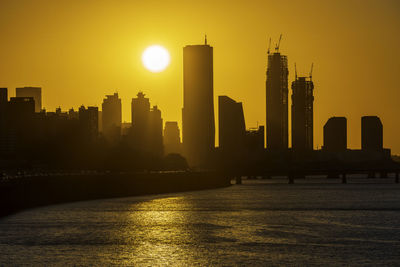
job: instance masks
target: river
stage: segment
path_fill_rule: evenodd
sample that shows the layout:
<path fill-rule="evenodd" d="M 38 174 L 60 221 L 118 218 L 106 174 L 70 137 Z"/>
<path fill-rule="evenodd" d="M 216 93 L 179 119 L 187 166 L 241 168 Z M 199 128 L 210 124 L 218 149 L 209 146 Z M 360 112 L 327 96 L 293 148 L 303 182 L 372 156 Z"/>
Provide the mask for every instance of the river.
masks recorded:
<path fill-rule="evenodd" d="M 175 266 L 246 265 L 262 266 L 271 265 L 331 265 L 371 266 L 382 265 L 388 266 L 400 265 L 400 185 L 388 180 L 364 180 L 369 183 L 358 183 L 349 179 L 349 184 L 340 184 L 334 180 L 300 181 L 293 185 L 286 184 L 286 180 L 277 180 L 271 181 L 244 181 L 244 185 L 235 185 L 226 188 L 170 194 L 77 202 L 31 209 L 0 219 L 0 265 L 44 265 L 149 266 L 171 265 Z"/>

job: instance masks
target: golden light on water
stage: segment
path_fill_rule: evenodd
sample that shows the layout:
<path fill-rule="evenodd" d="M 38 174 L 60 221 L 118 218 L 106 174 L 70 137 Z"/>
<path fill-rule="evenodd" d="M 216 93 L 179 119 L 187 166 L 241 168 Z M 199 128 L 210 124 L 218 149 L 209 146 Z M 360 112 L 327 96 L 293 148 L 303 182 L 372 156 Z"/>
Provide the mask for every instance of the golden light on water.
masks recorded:
<path fill-rule="evenodd" d="M 142 55 L 142 61 L 145 68 L 152 72 L 157 73 L 162 71 L 165 70 L 168 66 L 170 62 L 170 56 L 168 50 L 163 47 L 159 45 L 153 45 L 145 49 Z"/>

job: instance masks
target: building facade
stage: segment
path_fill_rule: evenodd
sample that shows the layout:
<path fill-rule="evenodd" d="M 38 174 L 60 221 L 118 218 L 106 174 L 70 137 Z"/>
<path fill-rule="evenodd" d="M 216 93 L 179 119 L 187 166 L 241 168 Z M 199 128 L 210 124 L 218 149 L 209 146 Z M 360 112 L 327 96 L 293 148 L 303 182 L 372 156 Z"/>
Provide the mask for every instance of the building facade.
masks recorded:
<path fill-rule="evenodd" d="M 210 161 L 210 157 L 214 150 L 215 146 L 215 129 L 214 112 L 213 89 L 213 49 L 205 40 L 205 45 L 188 45 L 183 48 L 183 55 L 184 97 L 183 101 L 182 118 L 183 151 L 189 165 L 193 167 L 206 167 Z"/>

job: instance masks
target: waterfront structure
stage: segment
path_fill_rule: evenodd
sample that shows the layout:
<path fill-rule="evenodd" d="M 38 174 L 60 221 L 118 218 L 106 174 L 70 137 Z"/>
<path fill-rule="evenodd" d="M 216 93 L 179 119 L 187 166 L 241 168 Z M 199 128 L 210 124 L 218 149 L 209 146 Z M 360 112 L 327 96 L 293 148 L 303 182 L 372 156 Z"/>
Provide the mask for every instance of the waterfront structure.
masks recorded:
<path fill-rule="evenodd" d="M 121 100 L 118 96 L 118 93 L 114 93 L 113 95 L 106 95 L 106 98 L 103 99 L 101 117 L 102 124 L 101 124 L 103 136 L 108 140 L 112 142 L 117 142 L 120 138 L 121 134 L 122 112 L 122 107 Z"/>
<path fill-rule="evenodd" d="M 266 116 L 267 148 L 270 150 L 284 150 L 288 148 L 288 63 L 286 55 L 281 55 L 279 51 L 279 42 L 274 53 L 270 53 L 268 49 L 268 61 L 266 85 Z"/>
<path fill-rule="evenodd" d="M 323 150 L 335 152 L 341 152 L 347 150 L 347 119 L 344 117 L 330 117 L 323 128 Z"/>
<path fill-rule="evenodd" d="M 241 102 L 237 102 L 227 96 L 219 96 L 218 99 L 219 142 L 219 148 L 221 152 L 232 155 L 233 154 L 239 154 L 243 153 L 245 145 L 246 130 L 243 109 Z"/>
<path fill-rule="evenodd" d="M 35 103 L 35 112 L 40 112 L 42 108 L 42 92 L 41 87 L 19 87 L 21 88 L 16 88 L 16 97 L 31 97 L 34 99 Z"/>
<path fill-rule="evenodd" d="M 369 151 L 382 151 L 383 149 L 383 126 L 381 121 L 379 117 L 375 116 L 363 116 L 361 119 L 361 128 L 362 150 Z"/>
<path fill-rule="evenodd" d="M 178 122 L 174 121 L 169 121 L 165 122 L 163 141 L 164 147 L 164 153 L 165 155 L 172 154 L 179 154 L 181 153 L 181 149 L 180 130 L 178 124 Z"/>
<path fill-rule="evenodd" d="M 210 161 L 212 153 L 215 147 L 215 128 L 214 113 L 213 90 L 213 47 L 207 44 L 207 38 L 204 45 L 188 45 L 183 48 L 183 79 L 184 94 L 182 116 L 182 126 L 183 146 L 184 154 L 190 166 L 199 167 L 206 167 Z"/>
<path fill-rule="evenodd" d="M 292 129 L 292 149 L 295 151 L 307 151 L 313 150 L 313 106 L 314 98 L 313 93 L 314 85 L 312 81 L 311 77 L 296 77 L 296 80 L 292 82 L 292 105 L 291 109 Z"/>

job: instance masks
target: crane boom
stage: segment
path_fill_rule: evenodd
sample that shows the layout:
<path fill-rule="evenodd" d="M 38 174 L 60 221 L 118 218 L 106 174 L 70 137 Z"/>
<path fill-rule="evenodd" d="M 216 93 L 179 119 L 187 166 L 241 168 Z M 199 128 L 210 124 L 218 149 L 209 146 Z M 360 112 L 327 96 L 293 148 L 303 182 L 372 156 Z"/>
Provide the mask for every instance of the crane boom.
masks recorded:
<path fill-rule="evenodd" d="M 282 37 L 282 34 L 280 34 L 280 37 L 278 43 L 276 44 L 275 51 L 278 52 L 279 52 L 279 49 Z"/>

